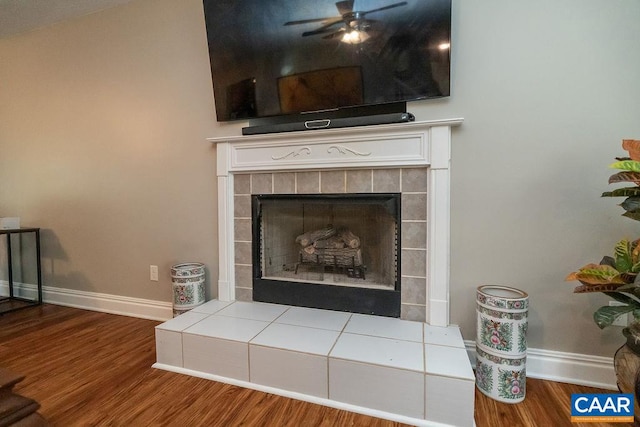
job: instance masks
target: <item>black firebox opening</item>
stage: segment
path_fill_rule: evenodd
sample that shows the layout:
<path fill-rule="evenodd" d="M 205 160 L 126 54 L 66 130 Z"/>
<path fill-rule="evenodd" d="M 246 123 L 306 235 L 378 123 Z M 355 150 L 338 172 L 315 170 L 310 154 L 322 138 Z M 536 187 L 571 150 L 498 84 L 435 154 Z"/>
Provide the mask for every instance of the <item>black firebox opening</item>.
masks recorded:
<path fill-rule="evenodd" d="M 253 300 L 257 301 L 393 317 L 400 317 L 400 273 L 401 200 L 400 193 L 359 193 L 355 194 L 266 194 L 252 195 L 252 236 Z"/>

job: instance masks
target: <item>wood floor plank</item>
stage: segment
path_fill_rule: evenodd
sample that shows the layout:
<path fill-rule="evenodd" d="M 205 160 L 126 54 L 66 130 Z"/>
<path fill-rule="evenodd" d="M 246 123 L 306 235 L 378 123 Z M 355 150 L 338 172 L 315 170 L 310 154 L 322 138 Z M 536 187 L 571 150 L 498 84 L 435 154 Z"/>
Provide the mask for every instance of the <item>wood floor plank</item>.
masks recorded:
<path fill-rule="evenodd" d="M 0 315 L 0 365 L 27 377 L 15 387 L 17 392 L 34 399 L 42 405 L 39 412 L 55 426 L 176 426 L 180 427 L 203 426 L 303 426 L 316 427 L 351 426 L 398 427 L 402 424 L 290 399 L 270 394 L 150 368 L 155 361 L 154 328 L 159 322 L 46 304 Z M 476 423 L 478 427 L 517 426 L 552 426 L 601 427 L 605 424 L 571 424 L 570 419 L 570 393 L 602 392 L 602 390 L 527 378 L 527 398 L 522 403 L 514 405 L 500 403 L 476 391 Z"/>

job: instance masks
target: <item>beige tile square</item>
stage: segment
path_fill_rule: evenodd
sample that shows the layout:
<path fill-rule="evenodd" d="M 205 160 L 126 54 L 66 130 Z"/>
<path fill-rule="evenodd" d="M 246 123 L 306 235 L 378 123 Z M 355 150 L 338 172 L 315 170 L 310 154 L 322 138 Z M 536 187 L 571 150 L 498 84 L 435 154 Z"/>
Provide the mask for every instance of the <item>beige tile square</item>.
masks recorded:
<path fill-rule="evenodd" d="M 321 171 L 321 193 L 345 193 L 346 171 Z"/>
<path fill-rule="evenodd" d="M 401 279 L 401 295 L 402 303 L 415 304 L 426 304 L 426 278 L 403 277 Z"/>
<path fill-rule="evenodd" d="M 252 264 L 252 246 L 251 242 L 235 242 L 235 258 L 234 260 L 236 264 Z"/>
<path fill-rule="evenodd" d="M 252 242 L 252 228 L 251 219 L 234 219 L 234 241 L 245 241 Z"/>
<path fill-rule="evenodd" d="M 234 174 L 234 194 L 238 195 L 241 194 L 251 194 L 251 174 Z"/>
<path fill-rule="evenodd" d="M 320 173 L 317 171 L 310 172 L 300 172 L 296 173 L 297 187 L 297 194 L 314 194 L 319 193 L 320 189 Z"/>
<path fill-rule="evenodd" d="M 426 250 L 407 250 L 403 249 L 401 253 L 401 271 L 402 275 L 424 277 L 426 277 Z"/>
<path fill-rule="evenodd" d="M 400 169 L 377 169 L 373 171 L 373 192 L 400 192 Z"/>
<path fill-rule="evenodd" d="M 428 189 L 428 168 L 407 168 L 402 170 L 402 192 L 426 192 Z"/>
<path fill-rule="evenodd" d="M 236 287 L 247 288 L 252 288 L 252 266 L 248 265 L 235 265 L 235 283 Z"/>
<path fill-rule="evenodd" d="M 427 220 L 427 193 L 410 194 L 404 193 L 401 195 L 402 209 L 402 220 Z"/>
<path fill-rule="evenodd" d="M 345 193 L 345 189 L 346 171 L 322 171 L 320 176 L 321 180 L 321 193 Z"/>
<path fill-rule="evenodd" d="M 234 197 L 234 218 L 251 218 L 251 195 L 238 195 Z"/>
<path fill-rule="evenodd" d="M 403 248 L 415 248 L 426 249 L 427 231 L 427 226 L 426 222 L 403 222 L 401 224 L 401 240 Z"/>
<path fill-rule="evenodd" d="M 365 170 L 351 170 L 347 171 L 346 178 L 346 185 L 348 193 L 368 193 L 372 192 L 372 170 L 367 169 Z"/>
<path fill-rule="evenodd" d="M 291 172 L 292 173 L 286 172 L 288 173 L 274 173 L 273 178 L 274 194 L 295 194 L 295 173 Z"/>
<path fill-rule="evenodd" d="M 238 301 L 243 301 L 248 302 L 252 301 L 252 289 L 243 288 L 239 287 L 236 287 L 235 290 L 236 293 L 235 298 Z"/>
<path fill-rule="evenodd" d="M 402 303 L 401 306 L 401 318 L 405 320 L 409 320 L 413 321 L 424 322 L 426 321 L 426 307 L 423 305 L 411 305 Z"/>
<path fill-rule="evenodd" d="M 251 190 L 252 194 L 272 194 L 272 183 L 273 177 L 271 173 L 258 173 L 251 175 Z"/>

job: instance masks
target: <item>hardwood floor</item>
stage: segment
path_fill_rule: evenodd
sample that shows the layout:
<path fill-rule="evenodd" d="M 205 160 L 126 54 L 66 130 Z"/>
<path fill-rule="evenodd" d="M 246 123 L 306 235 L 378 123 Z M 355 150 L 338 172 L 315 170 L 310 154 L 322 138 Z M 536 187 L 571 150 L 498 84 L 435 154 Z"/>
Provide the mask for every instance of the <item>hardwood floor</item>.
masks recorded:
<path fill-rule="evenodd" d="M 16 391 L 38 401 L 42 406 L 39 412 L 55 426 L 335 426 L 401 426 L 401 424 L 215 382 L 150 368 L 155 361 L 154 328 L 159 322 L 44 304 L 40 306 L 0 315 L 0 365 L 26 376 L 25 380 L 16 386 Z M 598 392 L 602 390 L 527 378 L 527 399 L 518 405 L 501 404 L 476 391 L 476 423 L 478 427 L 515 426 L 602 426 L 606 424 L 571 424 L 569 404 L 571 393 Z"/>

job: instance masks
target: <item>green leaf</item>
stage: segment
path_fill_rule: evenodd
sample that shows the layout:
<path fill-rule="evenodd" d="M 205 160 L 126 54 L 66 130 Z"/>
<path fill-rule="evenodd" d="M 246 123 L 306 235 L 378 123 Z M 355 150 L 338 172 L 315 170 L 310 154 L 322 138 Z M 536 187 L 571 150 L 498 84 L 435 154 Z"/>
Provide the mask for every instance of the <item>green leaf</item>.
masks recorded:
<path fill-rule="evenodd" d="M 622 208 L 629 212 L 633 212 L 640 211 L 640 197 L 634 196 L 633 197 L 629 197 L 623 201 L 620 205 Z"/>
<path fill-rule="evenodd" d="M 610 165 L 611 168 L 619 169 L 627 171 L 636 172 L 640 172 L 640 163 L 639 161 L 631 160 L 621 160 L 623 161 L 618 161 Z"/>
<path fill-rule="evenodd" d="M 602 265 L 607 265 L 612 267 L 615 268 L 615 260 L 610 256 L 604 256 L 600 262 L 599 264 Z"/>
<path fill-rule="evenodd" d="M 624 239 L 616 244 L 614 251 L 615 267 L 618 271 L 622 273 L 630 271 L 633 265 L 631 253 L 630 242 Z"/>
<path fill-rule="evenodd" d="M 614 294 L 619 292 L 632 295 L 636 297 L 636 298 L 640 298 L 640 286 L 636 283 L 632 283 L 624 285 L 623 285 L 616 288 L 614 292 L 610 292 L 609 296 L 614 297 L 610 294 Z M 640 305 L 639 303 L 638 307 L 640 310 Z M 627 303 L 629 302 L 625 301 L 623 302 Z"/>
<path fill-rule="evenodd" d="M 633 187 L 628 187 L 616 189 L 612 191 L 604 192 L 601 197 L 623 197 L 636 196 L 640 196 L 640 186 Z"/>
<path fill-rule="evenodd" d="M 594 320 L 598 326 L 598 327 L 602 329 L 606 327 L 611 325 L 617 318 L 623 315 L 634 311 L 635 308 L 631 306 L 603 306 L 598 309 L 594 314 Z"/>
<path fill-rule="evenodd" d="M 637 239 L 632 242 L 631 243 L 631 251 L 632 261 L 634 265 L 638 263 L 640 263 L 640 240 Z"/>
<path fill-rule="evenodd" d="M 610 176 L 609 180 L 609 184 L 623 182 L 640 182 L 640 172 L 620 172 Z"/>
<path fill-rule="evenodd" d="M 616 291 L 614 292 L 602 292 L 606 295 L 617 301 L 628 305 L 633 308 L 640 309 L 640 302 L 637 300 L 627 295 L 620 293 Z"/>
<path fill-rule="evenodd" d="M 588 264 L 576 272 L 569 275 L 566 280 L 578 280 L 582 282 L 594 285 L 597 284 L 604 284 L 617 283 L 622 284 L 626 283 L 620 278 L 620 272 L 611 266 L 607 265 Z"/>
<path fill-rule="evenodd" d="M 640 221 L 640 212 L 628 212 L 628 211 L 623 214 L 622 215 L 622 216 L 627 217 L 634 220 L 639 221 Z"/>

